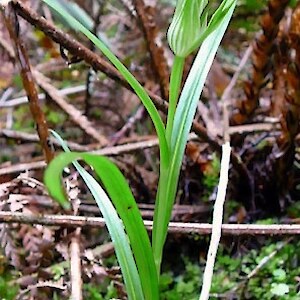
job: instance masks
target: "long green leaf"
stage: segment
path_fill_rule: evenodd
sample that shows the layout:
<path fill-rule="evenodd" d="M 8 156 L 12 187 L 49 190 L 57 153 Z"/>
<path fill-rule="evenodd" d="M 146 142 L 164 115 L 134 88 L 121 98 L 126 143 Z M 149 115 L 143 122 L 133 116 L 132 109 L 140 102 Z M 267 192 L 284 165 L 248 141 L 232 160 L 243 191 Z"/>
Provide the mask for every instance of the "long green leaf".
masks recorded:
<path fill-rule="evenodd" d="M 85 26 L 88 30 L 93 31 L 94 23 L 93 19 L 87 14 L 85 10 L 80 7 L 77 3 L 69 1 L 70 0 L 51 0 L 52 3 L 60 7 L 65 10 L 76 19 L 84 26 Z M 55 16 L 57 16 L 57 19 L 64 25 L 75 30 L 77 29 L 73 27 L 73 23 L 71 23 L 67 21 L 60 15 L 56 12 L 54 11 Z M 109 41 L 104 33 L 100 32 L 96 34 L 105 44 L 105 45 L 109 46 L 110 45 Z"/>
<path fill-rule="evenodd" d="M 150 300 L 154 300 L 158 299 L 158 280 L 149 238 L 144 225 L 140 212 L 132 194 L 124 177 L 118 168 L 107 158 L 86 153 L 82 157 L 94 170 L 100 178 L 115 206 L 117 211 L 123 222 L 130 241 L 133 252 L 135 257 L 141 280 L 144 292 L 145 298 Z"/>
<path fill-rule="evenodd" d="M 165 134 L 165 129 L 164 124 L 156 108 L 151 99 L 143 87 L 114 54 L 110 50 L 105 44 L 72 16 L 60 6 L 50 0 L 43 0 L 44 2 L 58 13 L 70 23 L 72 23 L 74 28 L 84 34 L 89 40 L 93 42 L 118 70 L 127 81 L 136 93 L 142 102 L 149 114 L 152 120 L 156 130 L 158 137 L 160 145 L 160 151 L 161 163 L 165 165 L 168 163 L 169 157 L 169 150 Z"/>
<path fill-rule="evenodd" d="M 172 208 L 176 193 L 179 174 L 184 152 L 186 145 L 189 133 L 203 87 L 217 50 L 226 30 L 236 5 L 236 1 L 229 0 L 228 3 L 231 3 L 231 7 L 227 12 L 221 25 L 205 39 L 200 49 L 194 62 L 185 84 L 179 100 L 178 106 L 176 110 L 171 140 L 171 160 L 168 168 L 162 169 L 162 173 L 160 177 L 158 195 L 155 208 L 152 244 L 155 262 L 159 272 L 162 256 L 163 247 L 166 238 L 168 225 L 171 215 Z"/>
<path fill-rule="evenodd" d="M 125 284 L 129 299 L 136 299 L 134 300 L 144 299 L 141 283 L 138 272 L 126 234 L 123 228 L 123 225 L 108 197 L 102 188 L 92 176 L 82 168 L 81 168 L 80 172 L 84 180 L 96 201 L 102 214 L 105 219 L 108 230 L 115 247 L 116 255 L 121 268 Z M 49 165 L 45 172 L 44 181 L 50 193 L 55 199 L 59 199 L 62 203 L 65 195 L 61 185 L 61 173 L 66 166 L 77 159 L 79 155 L 76 153 L 68 152 L 70 153 L 63 153 L 56 157 Z"/>
<path fill-rule="evenodd" d="M 129 187 L 124 177 L 118 168 L 108 159 L 104 157 L 87 153 L 71 153 L 77 158 L 75 159 L 81 158 L 92 167 L 101 180 L 115 206 L 117 211 L 123 222 L 129 239 L 139 272 L 142 286 L 144 291 L 145 299 L 158 299 L 158 281 L 151 247 L 148 235 L 146 230 L 139 210 Z M 69 153 L 70 152 L 66 144 L 56 132 L 52 130 L 52 133 L 56 139 L 60 142 L 64 150 Z M 84 179 L 86 174 L 90 175 L 80 166 L 78 162 L 73 161 L 74 165 Z M 57 192 L 57 199 L 63 200 L 64 195 L 64 191 L 61 187 Z"/>

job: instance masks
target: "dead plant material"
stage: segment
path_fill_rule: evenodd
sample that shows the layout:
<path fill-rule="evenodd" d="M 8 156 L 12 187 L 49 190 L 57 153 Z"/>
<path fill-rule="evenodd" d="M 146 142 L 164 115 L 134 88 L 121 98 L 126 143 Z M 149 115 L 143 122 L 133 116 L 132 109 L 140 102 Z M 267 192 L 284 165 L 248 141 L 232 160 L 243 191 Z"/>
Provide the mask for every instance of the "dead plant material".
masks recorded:
<path fill-rule="evenodd" d="M 160 85 L 161 94 L 164 99 L 168 99 L 169 91 L 169 72 L 167 63 L 166 59 L 164 55 L 164 49 L 161 44 L 161 41 L 159 41 L 158 33 L 159 31 L 155 21 L 156 9 L 154 4 L 150 5 L 149 1 L 145 0 L 133 0 L 133 3 L 138 16 L 140 25 L 144 34 L 147 45 L 148 50 L 150 54 L 153 72 L 156 79 L 157 78 Z"/>
<path fill-rule="evenodd" d="M 29 102 L 30 111 L 35 122 L 37 127 L 37 131 L 40 139 L 40 143 L 44 153 L 46 161 L 50 162 L 54 156 L 54 154 L 48 144 L 48 138 L 49 136 L 47 122 L 44 114 L 42 109 L 39 104 L 38 95 L 35 85 L 26 49 L 24 42 L 20 36 L 18 18 L 16 13 L 14 7 L 10 1 L 3 13 L 4 20 L 15 48 L 16 59 L 18 60 L 21 70 L 21 75 L 24 87 L 26 91 Z"/>
<path fill-rule="evenodd" d="M 53 258 L 54 240 L 54 231 L 40 225 L 35 225 L 31 224 L 21 224 L 17 226 L 14 224 L 1 224 L 0 231 L 0 241 L 1 245 L 5 250 L 6 255 L 10 262 L 15 268 L 29 274 L 33 272 L 37 272 L 40 268 L 49 266 Z M 9 211 L 13 213 L 21 212 L 19 213 L 35 214 L 39 212 L 38 206 L 30 202 L 29 198 L 34 199 L 36 195 L 40 196 L 45 195 L 45 190 L 42 184 L 36 180 L 25 175 L 22 175 L 10 182 L 9 183 L 0 185 L 0 196 L 1 200 L 0 207 L 0 211 Z M 17 248 L 14 244 L 23 245 Z M 55 207 L 51 211 L 55 211 L 57 207 Z"/>
<path fill-rule="evenodd" d="M 36 81 L 40 87 L 44 90 L 46 94 L 50 96 L 53 101 L 62 108 L 64 112 L 68 114 L 73 122 L 79 126 L 85 133 L 92 137 L 99 142 L 101 146 L 107 145 L 108 141 L 104 136 L 100 134 L 93 124 L 75 107 L 66 101 L 63 96 L 61 96 L 59 92 L 50 82 L 50 80 L 41 73 L 35 70 L 34 69 L 33 75 Z"/>
<path fill-rule="evenodd" d="M 263 161 L 257 161 L 252 163 L 257 165 L 254 171 L 259 193 L 262 195 L 260 203 L 260 206 L 268 206 L 272 212 L 278 213 L 282 211 L 291 200 L 290 192 L 293 187 L 293 183 L 295 175 L 293 165 L 295 160 L 296 138 L 299 132 L 300 128 L 299 124 L 300 120 L 300 63 L 299 59 L 300 55 L 300 49 L 299 45 L 300 35 L 300 29 L 299 25 L 300 19 L 300 5 L 298 5 L 292 14 L 291 21 L 286 23 L 290 25 L 280 32 L 280 37 L 277 38 L 277 46 L 274 52 L 274 72 L 273 70 L 274 84 L 272 113 L 280 116 L 281 131 L 278 137 Z"/>
<path fill-rule="evenodd" d="M 253 69 L 251 79 L 245 83 L 244 88 L 246 99 L 237 102 L 237 107 L 231 118 L 231 124 L 236 125 L 242 124 L 249 120 L 252 116 L 259 103 L 259 99 L 260 91 L 266 82 L 266 77 L 270 70 L 271 64 L 271 58 L 273 54 L 275 41 L 279 30 L 279 24 L 285 12 L 285 8 L 286 8 L 290 0 L 270 0 L 268 4 L 268 9 L 261 19 L 262 32 L 256 39 L 253 45 L 253 52 L 252 57 Z"/>

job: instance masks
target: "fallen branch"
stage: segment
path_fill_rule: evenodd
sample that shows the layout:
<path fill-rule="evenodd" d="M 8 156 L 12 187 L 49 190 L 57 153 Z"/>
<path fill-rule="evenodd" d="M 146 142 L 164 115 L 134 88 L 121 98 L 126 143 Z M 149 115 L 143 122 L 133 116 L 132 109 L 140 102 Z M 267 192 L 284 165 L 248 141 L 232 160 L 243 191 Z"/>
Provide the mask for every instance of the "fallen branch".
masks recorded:
<path fill-rule="evenodd" d="M 27 215 L 23 213 L 0 212 L 0 222 L 8 223 L 31 224 L 38 224 L 50 226 L 77 227 L 105 227 L 105 222 L 103 218 L 99 217 L 89 217 L 65 215 Z M 253 224 L 222 224 L 222 235 L 234 235 L 232 236 L 251 235 L 300 235 L 300 225 L 298 224 L 259 225 Z M 193 234 L 210 235 L 212 230 L 212 225 L 205 223 L 192 223 L 170 222 L 168 231 L 170 233 Z M 147 230 L 151 231 L 153 223 L 152 221 L 144 221 Z"/>
<path fill-rule="evenodd" d="M 19 22 L 14 8 L 10 2 L 4 9 L 2 14 L 7 28 L 9 32 L 10 38 L 14 46 L 15 54 L 16 59 L 20 68 L 20 73 L 23 85 L 26 92 L 28 98 L 30 111 L 33 119 L 37 128 L 37 132 L 40 140 L 40 144 L 42 148 L 47 162 L 50 162 L 54 156 L 54 154 L 48 144 L 48 137 L 49 137 L 47 121 L 44 113 L 39 102 L 38 95 L 34 80 L 32 73 L 28 55 L 26 47 L 24 42 L 20 35 L 19 30 Z"/>
<path fill-rule="evenodd" d="M 28 133 L 26 132 L 18 131 L 7 129 L 0 129 L 0 137 L 3 137 L 25 142 L 39 142 L 39 138 L 37 134 Z M 66 142 L 69 147 L 70 148 L 75 151 L 89 151 L 92 149 L 88 146 L 84 146 L 70 141 Z M 60 143 L 56 140 L 52 138 L 50 138 L 51 142 L 55 145 L 61 147 Z"/>
<path fill-rule="evenodd" d="M 141 149 L 145 149 L 155 147 L 158 145 L 158 138 L 154 138 L 144 141 L 131 143 L 104 148 L 99 150 L 89 150 L 89 152 L 100 155 L 115 156 L 124 153 L 129 153 L 136 150 Z M 45 161 L 34 161 L 34 162 L 15 164 L 17 165 L 7 166 L 0 169 L 0 176 L 13 173 L 19 173 L 27 170 L 40 169 L 45 167 L 46 165 Z M 188 140 L 197 139 L 197 135 L 191 133 Z"/>
<path fill-rule="evenodd" d="M 74 106 L 66 101 L 62 95 L 60 94 L 59 90 L 54 87 L 50 82 L 50 80 L 41 73 L 35 70 L 34 69 L 33 75 L 37 83 L 51 98 L 62 110 L 70 116 L 71 120 L 81 128 L 87 134 L 92 137 L 99 142 L 101 146 L 106 145 L 108 142 L 106 138 L 103 135 L 99 134 L 99 130 L 97 130 L 93 124 Z"/>

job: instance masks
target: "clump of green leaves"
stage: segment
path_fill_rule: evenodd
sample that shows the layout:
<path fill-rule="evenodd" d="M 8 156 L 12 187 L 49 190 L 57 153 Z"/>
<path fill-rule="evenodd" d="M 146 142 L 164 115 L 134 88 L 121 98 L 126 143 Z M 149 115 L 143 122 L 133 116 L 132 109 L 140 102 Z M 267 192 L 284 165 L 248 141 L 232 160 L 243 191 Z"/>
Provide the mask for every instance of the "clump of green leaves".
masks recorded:
<path fill-rule="evenodd" d="M 300 257 L 300 242 L 286 244 L 273 257 L 268 258 L 270 254 L 281 246 L 282 242 L 265 245 L 260 249 L 254 249 L 250 251 L 242 256 L 233 257 L 229 256 L 223 248 L 219 253 L 218 259 L 216 263 L 216 270 L 212 285 L 211 293 L 221 295 L 225 297 L 231 295 L 239 299 L 261 299 L 265 300 L 274 299 L 285 299 L 292 300 L 300 298 L 299 290 L 298 275 L 300 271 L 299 261 Z M 264 260 L 268 262 L 260 269 L 247 281 L 246 276 L 256 269 L 259 264 Z M 211 299 L 219 299 L 217 298 L 211 297 Z"/>
<path fill-rule="evenodd" d="M 160 295 L 161 299 L 170 300 L 184 299 L 195 300 L 199 298 L 199 292 L 201 283 L 199 279 L 203 271 L 198 264 L 192 262 L 187 258 L 183 256 L 183 260 L 185 264 L 185 270 L 180 274 L 176 276 L 170 271 L 162 274 L 160 278 L 160 291 L 161 291 Z"/>
<path fill-rule="evenodd" d="M 113 299 L 118 297 L 117 291 L 112 282 L 108 284 L 104 282 L 105 283 L 99 284 L 84 284 L 83 292 L 85 300 L 108 300 Z"/>
<path fill-rule="evenodd" d="M 272 258 L 268 259 L 266 264 L 260 269 L 249 280 L 245 280 L 247 275 L 249 274 L 276 249 L 281 246 L 282 242 L 274 243 L 269 243 L 266 240 L 266 245 L 259 249 L 254 249 L 242 255 L 238 253 L 234 255 L 230 255 L 224 247 L 220 248 L 215 266 L 215 273 L 212 284 L 210 300 L 223 299 L 260 299 L 264 300 L 279 299 L 295 300 L 300 298 L 300 286 L 298 278 L 300 270 L 300 242 L 287 244 L 280 250 Z M 191 300 L 198 299 L 198 295 L 202 280 L 202 276 L 204 265 L 196 262 L 192 262 L 187 258 L 183 258 L 185 267 L 181 274 L 175 276 L 171 271 L 161 274 L 160 281 L 161 299 L 168 300 Z"/>

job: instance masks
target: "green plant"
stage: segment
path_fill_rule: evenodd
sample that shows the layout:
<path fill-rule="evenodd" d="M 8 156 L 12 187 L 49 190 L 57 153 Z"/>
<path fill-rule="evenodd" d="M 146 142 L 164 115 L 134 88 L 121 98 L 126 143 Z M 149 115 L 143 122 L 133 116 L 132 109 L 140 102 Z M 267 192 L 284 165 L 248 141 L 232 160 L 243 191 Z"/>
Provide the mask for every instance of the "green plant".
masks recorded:
<path fill-rule="evenodd" d="M 112 283 L 111 281 L 110 284 L 106 284 L 104 283 L 100 285 L 85 284 L 84 287 L 84 299 L 87 300 L 106 300 L 114 298 L 118 296 L 115 288 Z"/>
<path fill-rule="evenodd" d="M 162 254 L 172 209 L 176 194 L 179 175 L 184 152 L 199 98 L 208 73 L 222 38 L 226 30 L 236 4 L 236 0 L 224 0 L 208 21 L 208 0 L 200 0 L 194 1 L 178 0 L 173 20 L 168 31 L 168 39 L 175 56 L 170 79 L 170 87 L 169 110 L 166 124 L 164 124 L 155 106 L 145 90 L 135 78 L 101 40 L 94 35 L 84 26 L 68 13 L 56 1 L 42 0 L 58 13 L 76 30 L 87 36 L 102 52 L 119 71 L 131 86 L 142 102 L 151 117 L 159 139 L 160 159 L 160 174 L 154 214 L 152 241 L 151 245 L 136 203 L 125 179 L 115 165 L 106 158 L 86 153 L 79 153 L 71 152 L 65 147 L 66 153 L 61 154 L 50 164 L 45 173 L 45 182 L 50 192 L 64 208 L 68 208 L 69 204 L 60 183 L 60 174 L 65 166 L 72 162 L 79 172 L 92 193 L 106 221 L 109 232 L 115 245 L 116 253 L 123 275 L 129 299 L 149 299 L 154 300 L 159 298 L 158 283 L 162 258 Z M 182 80 L 182 75 L 185 58 L 201 45 L 181 93 L 179 93 Z M 94 169 L 104 188 L 98 184 L 96 180 L 77 163 L 78 158 L 83 160 Z"/>
<path fill-rule="evenodd" d="M 19 287 L 15 285 L 11 285 L 9 282 L 10 278 L 7 276 L 0 276 L 0 299 L 3 300 L 14 300 L 19 290 Z"/>

